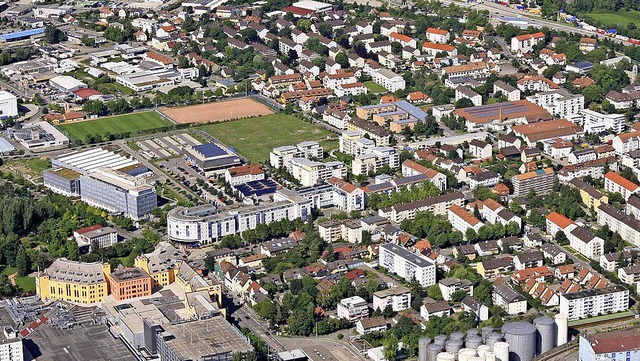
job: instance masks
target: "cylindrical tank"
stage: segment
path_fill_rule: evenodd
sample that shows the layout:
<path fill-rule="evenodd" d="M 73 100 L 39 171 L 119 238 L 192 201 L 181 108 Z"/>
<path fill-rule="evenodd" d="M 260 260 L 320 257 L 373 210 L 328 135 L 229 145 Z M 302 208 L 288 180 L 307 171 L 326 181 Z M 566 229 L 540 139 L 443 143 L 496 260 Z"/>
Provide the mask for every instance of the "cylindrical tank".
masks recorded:
<path fill-rule="evenodd" d="M 494 332 L 494 328 L 489 326 L 488 326 L 481 328 L 481 335 L 483 339 L 483 341 L 486 341 L 487 336 L 492 333 Z"/>
<path fill-rule="evenodd" d="M 477 349 L 478 356 L 483 357 L 492 350 L 491 346 L 485 345 L 479 345 Z"/>
<path fill-rule="evenodd" d="M 557 341 L 556 346 L 560 346 L 567 343 L 568 337 L 568 319 L 566 315 L 557 314 L 555 317 L 555 321 L 557 329 Z"/>
<path fill-rule="evenodd" d="M 463 344 L 464 343 L 460 340 L 450 340 L 446 342 L 445 347 L 446 352 L 457 354 L 458 351 L 462 348 Z"/>
<path fill-rule="evenodd" d="M 469 329 L 466 333 L 466 337 L 468 338 L 472 336 L 476 336 L 480 335 L 480 330 L 473 328 L 474 329 Z"/>
<path fill-rule="evenodd" d="M 502 330 L 504 334 L 505 341 L 509 343 L 510 358 L 513 360 L 522 361 L 530 361 L 536 356 L 536 350 L 537 330 L 531 323 L 523 322 L 513 322 L 503 325 Z"/>
<path fill-rule="evenodd" d="M 450 340 L 464 340 L 465 336 L 465 334 L 461 332 L 454 332 L 449 336 Z"/>
<path fill-rule="evenodd" d="M 470 359 L 476 356 L 476 354 L 475 350 L 467 348 L 462 348 L 464 349 L 460 349 L 458 353 L 458 361 L 470 361 Z"/>
<path fill-rule="evenodd" d="M 493 332 L 486 337 L 485 344 L 491 347 L 497 342 L 502 340 L 502 336 L 500 334 Z"/>
<path fill-rule="evenodd" d="M 435 337 L 433 341 L 435 345 L 444 346 L 447 340 L 447 336 L 445 335 L 438 335 L 436 336 Z"/>
<path fill-rule="evenodd" d="M 557 341 L 556 326 L 554 319 L 544 316 L 538 318 L 534 320 L 533 324 L 537 330 L 537 345 L 536 349 L 537 355 L 539 355 L 548 351 L 555 347 Z"/>
<path fill-rule="evenodd" d="M 480 346 L 482 345 L 482 339 L 480 336 L 476 335 L 473 336 L 469 337 L 468 337 L 465 342 L 465 347 L 467 348 L 476 349 Z"/>
<path fill-rule="evenodd" d="M 427 361 L 436 361 L 437 357 L 437 356 L 442 350 L 442 346 L 437 345 L 433 344 L 430 344 L 427 348 Z"/>
<path fill-rule="evenodd" d="M 484 361 L 486 360 L 482 357 L 477 356 L 472 358 L 468 361 Z"/>
<path fill-rule="evenodd" d="M 419 345 L 418 352 L 418 360 L 421 361 L 427 361 L 427 349 L 431 341 L 431 339 L 427 337 L 419 339 L 418 347 Z"/>
<path fill-rule="evenodd" d="M 495 353 L 491 352 L 489 352 L 485 354 L 485 361 L 496 361 L 496 357 Z"/>
<path fill-rule="evenodd" d="M 493 351 L 495 355 L 496 361 L 509 361 L 509 344 L 506 342 L 495 342 L 493 346 Z"/>
<path fill-rule="evenodd" d="M 436 361 L 455 361 L 456 359 L 456 355 L 452 353 L 448 352 L 442 352 L 438 354 L 437 357 Z"/>

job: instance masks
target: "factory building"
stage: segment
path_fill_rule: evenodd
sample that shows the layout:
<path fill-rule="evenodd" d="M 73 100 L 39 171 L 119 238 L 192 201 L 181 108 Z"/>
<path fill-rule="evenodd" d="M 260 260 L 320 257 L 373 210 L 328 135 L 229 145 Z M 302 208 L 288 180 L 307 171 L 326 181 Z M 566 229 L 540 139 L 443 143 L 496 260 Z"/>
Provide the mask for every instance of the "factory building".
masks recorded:
<path fill-rule="evenodd" d="M 185 151 L 184 155 L 188 163 L 194 165 L 202 171 L 206 173 L 220 169 L 235 167 L 241 165 L 241 160 L 239 156 L 232 151 L 220 144 L 212 143 L 186 147 L 184 151 Z"/>
<path fill-rule="evenodd" d="M 626 330 L 622 331 L 603 333 L 597 333 L 589 335 L 580 335 L 578 360 L 581 361 L 640 361 L 640 330 Z"/>

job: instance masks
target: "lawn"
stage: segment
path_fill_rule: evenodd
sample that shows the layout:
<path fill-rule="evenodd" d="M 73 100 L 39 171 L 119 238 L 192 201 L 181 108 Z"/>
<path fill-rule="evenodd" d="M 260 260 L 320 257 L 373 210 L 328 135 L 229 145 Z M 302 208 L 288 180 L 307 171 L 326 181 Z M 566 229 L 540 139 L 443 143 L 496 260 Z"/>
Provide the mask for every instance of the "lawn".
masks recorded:
<path fill-rule="evenodd" d="M 319 141 L 325 150 L 337 148 L 337 143 L 335 139 L 326 139 L 333 134 L 324 129 L 302 120 L 292 115 L 280 114 L 274 114 L 266 116 L 249 118 L 239 120 L 203 125 L 198 128 L 210 134 L 252 162 L 261 162 L 268 160 L 270 151 L 275 147 L 287 145 L 294 145 L 300 142 L 310 140 Z"/>
<path fill-rule="evenodd" d="M 590 17 L 597 21 L 614 28 L 631 23 L 635 24 L 638 27 L 640 27 L 640 11 L 619 11 L 615 13 L 590 13 L 585 16 Z"/>
<path fill-rule="evenodd" d="M 26 276 L 16 276 L 16 286 L 24 292 L 35 292 L 36 287 L 34 278 Z M 2 275 L 6 275 L 7 277 L 12 274 L 17 272 L 17 269 L 14 267 L 6 267 L 1 273 Z"/>
<path fill-rule="evenodd" d="M 39 180 L 42 176 L 42 172 L 46 169 L 51 168 L 51 160 L 47 157 L 38 157 L 40 158 L 23 159 L 19 159 L 9 160 L 4 163 L 5 167 L 17 175 L 28 179 L 35 180 Z"/>
<path fill-rule="evenodd" d="M 364 82 L 364 84 L 369 90 L 370 92 L 375 93 L 387 93 L 388 91 L 386 88 L 372 81 L 368 81 Z"/>
<path fill-rule="evenodd" d="M 148 112 L 132 113 L 125 115 L 101 118 L 98 119 L 58 125 L 59 129 L 70 137 L 76 140 L 85 140 L 87 135 L 99 136 L 103 136 L 107 133 L 116 134 L 122 134 L 129 133 L 132 135 L 140 132 L 167 127 L 171 127 L 173 124 L 152 110 Z"/>

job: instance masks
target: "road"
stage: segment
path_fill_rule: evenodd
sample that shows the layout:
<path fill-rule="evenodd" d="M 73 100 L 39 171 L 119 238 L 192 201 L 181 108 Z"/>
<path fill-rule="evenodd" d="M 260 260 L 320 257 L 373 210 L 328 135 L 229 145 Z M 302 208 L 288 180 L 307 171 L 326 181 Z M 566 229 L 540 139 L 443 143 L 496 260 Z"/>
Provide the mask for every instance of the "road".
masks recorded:
<path fill-rule="evenodd" d="M 232 315 L 239 323 L 240 327 L 246 327 L 252 331 L 255 335 L 259 337 L 267 343 L 270 349 L 276 352 L 281 352 L 289 349 L 283 344 L 282 344 L 278 337 L 272 334 L 269 330 L 268 323 L 263 320 L 257 315 L 253 309 L 246 305 L 243 305 L 234 311 Z"/>
<path fill-rule="evenodd" d="M 469 133 L 447 136 L 430 138 L 425 140 L 413 142 L 400 142 L 399 145 L 408 146 L 414 149 L 418 149 L 421 147 L 432 146 L 439 142 L 442 144 L 448 144 L 455 145 L 460 144 L 466 141 L 470 141 L 474 139 L 484 140 L 490 133 L 484 132 L 476 132 L 474 133 Z"/>

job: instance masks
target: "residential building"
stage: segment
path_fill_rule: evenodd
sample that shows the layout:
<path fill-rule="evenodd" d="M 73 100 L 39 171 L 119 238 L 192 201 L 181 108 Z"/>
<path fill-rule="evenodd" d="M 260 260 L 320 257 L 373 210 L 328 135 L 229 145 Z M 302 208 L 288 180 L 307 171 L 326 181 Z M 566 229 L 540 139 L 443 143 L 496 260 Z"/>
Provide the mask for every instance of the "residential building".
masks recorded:
<path fill-rule="evenodd" d="M 486 159 L 491 157 L 492 153 L 492 145 L 482 140 L 474 139 L 469 142 L 469 152 L 473 158 Z"/>
<path fill-rule="evenodd" d="M 559 314 L 567 317 L 569 321 L 585 318 L 589 316 L 596 316 L 625 311 L 629 308 L 629 290 L 619 285 L 609 287 L 585 290 L 566 294 L 560 294 Z"/>
<path fill-rule="evenodd" d="M 640 190 L 640 186 L 634 183 L 623 177 L 619 174 L 613 171 L 609 171 L 604 175 L 605 180 L 604 185 L 605 190 L 610 193 L 620 193 L 626 201 L 631 197 L 631 195 L 636 193 Z"/>
<path fill-rule="evenodd" d="M 436 266 L 426 257 L 412 253 L 406 249 L 400 246 L 390 243 L 379 245 L 379 265 L 388 271 L 394 273 L 408 281 L 415 280 L 423 287 L 427 287 L 436 283 Z"/>
<path fill-rule="evenodd" d="M 471 189 L 475 189 L 480 186 L 485 187 L 491 187 L 497 185 L 500 181 L 501 177 L 498 173 L 491 171 L 482 171 L 484 172 L 477 173 L 469 176 L 469 186 Z"/>
<path fill-rule="evenodd" d="M 255 181 L 264 180 L 265 178 L 265 173 L 263 169 L 261 164 L 250 164 L 246 165 L 237 167 L 229 168 L 225 170 L 225 181 L 233 186 L 244 184 Z"/>
<path fill-rule="evenodd" d="M 584 108 L 584 96 L 580 94 L 572 94 L 565 89 L 557 89 L 548 91 L 536 93 L 535 95 L 527 96 L 526 100 L 541 106 L 554 116 L 562 118 L 566 118 L 569 116 L 579 114 Z"/>
<path fill-rule="evenodd" d="M 474 106 L 478 106 L 482 105 L 482 96 L 469 88 L 465 86 L 458 86 L 455 90 L 455 101 L 457 101 L 464 98 L 469 99 Z"/>
<path fill-rule="evenodd" d="M 363 318 L 356 322 L 356 330 L 360 335 L 364 335 L 375 332 L 382 332 L 386 331 L 388 326 L 387 322 L 384 317 L 380 316 L 379 317 Z"/>
<path fill-rule="evenodd" d="M 471 296 L 473 295 L 473 283 L 468 280 L 464 279 L 450 278 L 444 278 L 437 283 L 441 292 L 442 296 L 445 301 L 451 301 L 453 294 L 460 291 L 465 293 Z"/>
<path fill-rule="evenodd" d="M 398 286 L 389 289 L 378 291 L 373 294 L 373 309 L 383 311 L 388 307 L 395 312 L 402 311 L 411 307 L 411 291 L 407 288 L 403 286 Z"/>
<path fill-rule="evenodd" d="M 513 261 L 515 270 L 522 270 L 530 268 L 541 267 L 544 262 L 544 257 L 541 251 L 527 251 L 514 256 Z"/>
<path fill-rule="evenodd" d="M 347 169 L 345 164 L 339 161 L 321 162 L 310 160 L 306 158 L 294 158 L 286 165 L 293 177 L 299 181 L 302 186 L 309 187 L 334 177 L 341 179 L 347 177 Z"/>
<path fill-rule="evenodd" d="M 563 249 L 559 246 L 553 243 L 546 243 L 539 247 L 545 259 L 549 260 L 550 265 L 554 265 L 563 264 L 567 259 L 567 255 Z"/>
<path fill-rule="evenodd" d="M 350 322 L 355 322 L 361 319 L 369 317 L 369 311 L 367 303 L 364 299 L 358 296 L 354 296 L 340 300 L 337 306 L 337 317 L 345 319 Z"/>
<path fill-rule="evenodd" d="M 477 269 L 478 273 L 485 278 L 489 279 L 494 278 L 500 275 L 510 272 L 514 270 L 513 259 L 507 256 L 508 257 L 498 257 L 494 258 L 486 259 L 477 264 Z"/>
<path fill-rule="evenodd" d="M 442 195 L 431 197 L 416 201 L 398 204 L 393 206 L 379 209 L 379 215 L 399 224 L 406 219 L 414 219 L 418 212 L 430 212 L 436 215 L 445 215 L 448 209 L 453 205 L 462 206 L 464 199 L 462 192 L 450 192 Z"/>
<path fill-rule="evenodd" d="M 305 141 L 293 146 L 287 146 L 277 147 L 272 150 L 270 154 L 270 165 L 276 168 L 287 167 L 287 164 L 291 162 L 293 158 L 322 159 L 324 151 L 323 147 L 318 142 L 312 141 Z"/>
<path fill-rule="evenodd" d="M 597 223 L 602 226 L 607 225 L 612 232 L 617 232 L 621 237 L 624 240 L 631 243 L 637 247 L 640 247 L 640 221 L 636 218 L 628 215 L 607 204 L 601 204 L 597 213 Z"/>
<path fill-rule="evenodd" d="M 592 134 L 596 134 L 606 130 L 610 130 L 616 134 L 620 134 L 623 132 L 626 120 L 624 114 L 613 113 L 609 114 L 600 113 L 590 109 L 582 109 L 578 114 L 567 116 L 567 119 L 581 126 L 585 132 Z"/>
<path fill-rule="evenodd" d="M 508 315 L 515 315 L 525 313 L 527 310 L 527 301 L 525 297 L 511 288 L 506 282 L 503 282 L 494 287 L 492 296 L 494 304 L 504 309 Z"/>
<path fill-rule="evenodd" d="M 513 176 L 511 180 L 513 185 L 513 192 L 515 197 L 525 196 L 534 191 L 539 195 L 545 195 L 551 193 L 556 176 L 553 168 L 546 168 L 530 172 Z"/>
<path fill-rule="evenodd" d="M 423 320 L 427 321 L 431 317 L 449 317 L 452 313 L 452 308 L 447 301 L 441 301 L 425 300 L 424 304 L 420 307 L 420 315 Z"/>
<path fill-rule="evenodd" d="M 404 90 L 406 87 L 406 82 L 402 76 L 386 68 L 382 68 L 373 72 L 371 75 L 373 81 L 387 89 L 390 92 L 395 92 L 399 90 Z"/>
<path fill-rule="evenodd" d="M 268 224 L 284 219 L 293 220 L 299 218 L 305 220 L 311 215 L 311 201 L 288 189 L 279 189 L 273 196 L 274 201 L 265 201 L 256 205 L 238 204 L 218 209 L 212 206 L 184 207 L 178 207 L 171 210 L 167 217 L 167 234 L 171 240 L 178 242 L 207 244 L 218 240 L 226 235 L 240 234 L 246 230 L 253 229 L 259 224 Z"/>
<path fill-rule="evenodd" d="M 160 242 L 152 252 L 136 257 L 134 261 L 134 267 L 144 270 L 152 279 L 154 290 L 163 287 L 167 286 L 175 281 L 176 272 L 187 256 L 184 252 L 175 247 L 168 242 Z"/>
<path fill-rule="evenodd" d="M 619 252 L 611 253 L 603 255 L 600 259 L 600 265 L 605 271 L 610 272 L 616 272 L 616 270 L 622 266 L 621 261 L 626 264 L 630 264 L 633 260 L 633 255 L 629 251 Z"/>
<path fill-rule="evenodd" d="M 521 95 L 521 91 L 515 87 L 511 85 L 500 80 L 499 80 L 494 83 L 493 88 L 493 95 L 495 96 L 499 93 L 506 97 L 507 101 L 515 101 L 520 100 Z"/>
<path fill-rule="evenodd" d="M 615 136 L 612 142 L 612 145 L 617 155 L 623 155 L 636 150 L 640 149 L 640 131 L 632 131 L 630 132 L 622 133 Z"/>
<path fill-rule="evenodd" d="M 84 227 L 74 231 L 73 235 L 80 249 L 90 249 L 94 244 L 101 248 L 109 247 L 119 241 L 119 235 L 117 231 L 110 227 L 104 227 L 100 225 L 92 225 L 94 226 Z"/>
<path fill-rule="evenodd" d="M 449 42 L 450 40 L 450 36 L 449 31 L 430 27 L 426 31 L 426 39 L 431 42 L 444 44 Z"/>
<path fill-rule="evenodd" d="M 444 191 L 447 187 L 447 176 L 439 172 L 434 169 L 426 167 L 414 161 L 407 159 L 402 164 L 401 170 L 404 177 L 411 177 L 421 175 L 425 175 L 431 183 L 433 183 L 439 190 Z"/>
<path fill-rule="evenodd" d="M 43 300 L 58 300 L 81 304 L 95 304 L 102 301 L 102 299 L 108 295 L 109 291 L 108 282 L 105 274 L 110 274 L 110 267 L 108 263 L 86 263 L 68 260 L 64 258 L 55 259 L 51 265 L 42 272 L 39 272 L 36 278 L 36 293 L 39 298 Z"/>
<path fill-rule="evenodd" d="M 384 166 L 388 166 L 391 170 L 400 167 L 400 153 L 392 147 L 374 147 L 367 152 L 356 156 L 352 162 L 352 173 L 355 175 L 374 173 Z"/>
<path fill-rule="evenodd" d="M 637 284 L 640 280 L 640 265 L 633 265 L 631 266 L 623 267 L 618 269 L 617 273 L 618 277 L 621 282 L 626 284 L 631 285 Z"/>
<path fill-rule="evenodd" d="M 514 53 L 531 53 L 538 43 L 545 41 L 545 34 L 541 32 L 521 35 L 511 38 L 511 51 Z"/>
<path fill-rule="evenodd" d="M 463 208 L 457 205 L 452 205 L 449 209 L 447 213 L 447 218 L 453 227 L 455 229 L 461 232 L 466 238 L 466 232 L 469 228 L 477 232 L 484 224 L 472 214 Z"/>
<path fill-rule="evenodd" d="M 570 243 L 570 247 L 577 251 L 583 256 L 593 260 L 599 260 L 599 257 L 603 255 L 604 251 L 604 241 L 603 239 L 592 234 L 588 229 L 581 227 L 576 227 L 568 233 L 567 237 Z"/>
<path fill-rule="evenodd" d="M 636 330 L 625 330 L 613 332 L 600 332 L 579 336 L 579 342 L 578 361 L 587 361 L 591 360 L 598 361 L 636 361 L 640 360 L 640 331 Z"/>

